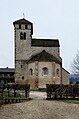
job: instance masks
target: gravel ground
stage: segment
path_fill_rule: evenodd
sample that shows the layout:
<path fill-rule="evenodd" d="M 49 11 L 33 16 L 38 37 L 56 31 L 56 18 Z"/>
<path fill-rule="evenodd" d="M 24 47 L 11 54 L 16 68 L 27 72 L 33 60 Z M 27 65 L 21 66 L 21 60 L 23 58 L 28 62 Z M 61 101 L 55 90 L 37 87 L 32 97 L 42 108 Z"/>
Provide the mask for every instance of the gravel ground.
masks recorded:
<path fill-rule="evenodd" d="M 26 102 L 14 104 L 10 104 L 4 105 L 1 107 L 0 108 L 0 119 L 79 119 L 79 105 L 75 104 L 66 103 L 59 101 L 51 101 L 43 99 L 33 98 L 35 99 Z"/>

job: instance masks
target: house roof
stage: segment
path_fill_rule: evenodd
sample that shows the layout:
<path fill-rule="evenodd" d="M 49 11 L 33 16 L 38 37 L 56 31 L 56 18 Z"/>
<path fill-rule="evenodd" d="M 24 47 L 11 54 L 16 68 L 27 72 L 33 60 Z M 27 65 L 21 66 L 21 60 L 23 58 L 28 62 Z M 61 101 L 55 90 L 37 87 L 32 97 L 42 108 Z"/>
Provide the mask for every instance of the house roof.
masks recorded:
<path fill-rule="evenodd" d="M 15 73 L 15 69 L 14 68 L 10 68 L 6 67 L 8 68 L 0 68 L 0 73 L 3 73 L 1 72 L 6 73 Z"/>
<path fill-rule="evenodd" d="M 31 22 L 23 18 L 24 19 L 20 19 L 13 22 L 14 26 L 16 24 L 33 24 Z"/>
<path fill-rule="evenodd" d="M 35 39 L 33 38 L 31 42 L 31 46 L 40 47 L 60 47 L 59 40 L 57 39 Z"/>
<path fill-rule="evenodd" d="M 52 62 L 53 61 L 59 64 L 61 63 L 59 60 L 49 53 L 44 50 L 43 51 L 31 57 L 28 61 L 28 63 L 35 62 L 33 61 L 37 61 L 42 62 L 40 61 L 48 62 L 46 61 Z"/>

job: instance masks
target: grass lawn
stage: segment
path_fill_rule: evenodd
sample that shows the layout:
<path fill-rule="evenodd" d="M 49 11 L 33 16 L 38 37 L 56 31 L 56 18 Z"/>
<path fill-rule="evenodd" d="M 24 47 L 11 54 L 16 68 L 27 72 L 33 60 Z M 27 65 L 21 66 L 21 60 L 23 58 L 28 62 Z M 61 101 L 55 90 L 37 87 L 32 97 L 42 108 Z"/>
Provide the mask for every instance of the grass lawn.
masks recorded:
<path fill-rule="evenodd" d="M 8 94 L 5 90 L 3 93 L 3 98 L 19 98 L 25 98 L 25 96 L 21 95 L 17 93 L 16 92 L 16 97 L 14 97 L 14 96 L 13 92 L 10 92 L 9 97 L 8 96 Z"/>
<path fill-rule="evenodd" d="M 79 100 L 63 100 L 63 102 L 71 103 L 75 104 L 79 104 Z"/>

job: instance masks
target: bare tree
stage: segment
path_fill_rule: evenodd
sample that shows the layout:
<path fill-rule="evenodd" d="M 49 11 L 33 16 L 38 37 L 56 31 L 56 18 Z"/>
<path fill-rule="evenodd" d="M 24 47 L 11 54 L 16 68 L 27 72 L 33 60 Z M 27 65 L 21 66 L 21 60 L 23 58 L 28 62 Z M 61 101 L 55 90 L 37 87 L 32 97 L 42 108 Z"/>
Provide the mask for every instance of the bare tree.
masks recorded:
<path fill-rule="evenodd" d="M 71 63 L 72 72 L 76 74 L 79 74 L 79 51 L 77 51 L 76 56 L 73 60 L 72 65 Z"/>

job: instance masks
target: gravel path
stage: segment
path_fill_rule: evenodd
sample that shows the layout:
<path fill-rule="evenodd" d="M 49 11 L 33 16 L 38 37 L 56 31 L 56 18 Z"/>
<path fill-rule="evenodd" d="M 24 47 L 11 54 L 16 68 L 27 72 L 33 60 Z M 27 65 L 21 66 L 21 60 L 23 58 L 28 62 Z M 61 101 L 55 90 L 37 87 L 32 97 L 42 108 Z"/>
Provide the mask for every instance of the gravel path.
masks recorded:
<path fill-rule="evenodd" d="M 3 105 L 5 106 L 0 107 L 0 119 L 79 119 L 79 105 L 75 104 L 70 104 L 59 101 L 51 101 L 39 99 L 34 99 L 36 100 L 33 100 L 21 103 L 13 104 Z"/>
<path fill-rule="evenodd" d="M 79 105 L 75 104 L 66 103 L 59 101 L 53 101 L 45 100 L 46 96 L 46 93 L 44 92 L 31 92 L 30 95 L 31 98 L 33 98 L 33 100 L 27 101 L 22 103 L 10 104 L 4 105 L 0 107 L 0 119 L 79 119 Z"/>

